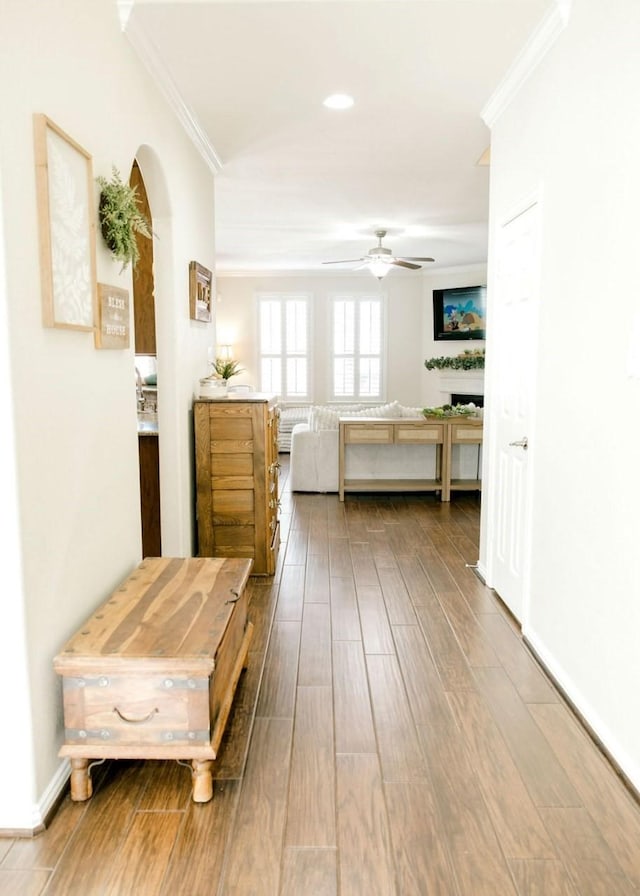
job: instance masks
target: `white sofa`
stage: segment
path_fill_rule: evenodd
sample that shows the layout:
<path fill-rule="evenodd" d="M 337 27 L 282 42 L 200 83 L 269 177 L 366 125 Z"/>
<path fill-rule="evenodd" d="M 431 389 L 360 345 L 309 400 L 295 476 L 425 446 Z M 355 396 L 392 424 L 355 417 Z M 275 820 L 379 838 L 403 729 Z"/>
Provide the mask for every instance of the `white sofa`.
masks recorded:
<path fill-rule="evenodd" d="M 290 453 L 291 445 L 291 436 L 293 428 L 298 424 L 308 422 L 311 406 L 307 405 L 305 406 L 281 406 L 280 409 L 278 429 L 278 451 L 284 453 Z"/>
<path fill-rule="evenodd" d="M 340 416 L 395 418 L 405 417 L 410 418 L 422 417 L 421 409 L 404 407 L 396 401 L 383 406 L 367 408 L 361 406 L 336 409 L 332 407 L 311 407 L 308 422 L 294 424 L 291 435 L 290 464 L 290 486 L 292 491 L 311 492 L 337 492 L 339 473 L 339 420 Z M 346 460 L 346 478 L 361 479 L 390 478 L 421 479 L 435 476 L 436 453 L 434 446 L 415 445 L 394 446 L 391 452 L 387 446 L 363 445 L 351 447 Z"/>

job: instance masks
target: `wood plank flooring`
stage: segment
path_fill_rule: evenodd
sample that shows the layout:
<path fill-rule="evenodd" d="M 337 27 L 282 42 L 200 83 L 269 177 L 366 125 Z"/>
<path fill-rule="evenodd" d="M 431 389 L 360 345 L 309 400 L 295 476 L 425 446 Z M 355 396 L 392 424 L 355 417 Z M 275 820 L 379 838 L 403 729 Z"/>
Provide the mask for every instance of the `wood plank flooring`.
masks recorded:
<path fill-rule="evenodd" d="M 511 617 L 467 565 L 478 560 L 479 498 L 455 493 L 447 506 L 431 495 L 348 495 L 342 505 L 336 495 L 291 494 L 287 489 L 288 455 L 282 455 L 282 548 L 275 578 L 250 580 L 250 613 L 256 628 L 247 670 L 243 675 L 215 774 L 214 800 L 203 806 L 190 802 L 190 771 L 172 762 L 110 762 L 94 771 L 95 796 L 81 805 L 64 798 L 47 831 L 31 840 L 0 839 L 0 896 L 369 896 L 623 896 L 640 892 L 640 809 L 529 653 Z"/>

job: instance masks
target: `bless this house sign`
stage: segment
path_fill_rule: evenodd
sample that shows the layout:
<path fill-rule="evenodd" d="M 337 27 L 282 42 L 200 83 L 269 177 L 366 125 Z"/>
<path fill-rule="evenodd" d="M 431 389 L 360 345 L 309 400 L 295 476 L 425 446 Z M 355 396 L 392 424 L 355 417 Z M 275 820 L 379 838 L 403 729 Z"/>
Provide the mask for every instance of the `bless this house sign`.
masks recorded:
<path fill-rule="evenodd" d="M 130 344 L 130 326 L 129 295 L 126 290 L 104 284 L 98 284 L 98 324 L 95 335 L 95 342 L 96 348 L 105 349 L 127 349 Z"/>

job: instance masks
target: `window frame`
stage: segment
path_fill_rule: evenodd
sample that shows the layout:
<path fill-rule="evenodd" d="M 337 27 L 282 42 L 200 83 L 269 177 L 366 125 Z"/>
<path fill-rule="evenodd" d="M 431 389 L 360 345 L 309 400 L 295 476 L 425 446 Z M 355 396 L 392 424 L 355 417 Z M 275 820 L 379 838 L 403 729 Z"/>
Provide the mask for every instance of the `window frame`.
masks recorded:
<path fill-rule="evenodd" d="M 385 402 L 387 375 L 387 340 L 388 332 L 387 309 L 387 298 L 386 293 L 378 293 L 371 291 L 354 291 L 340 290 L 329 293 L 330 319 L 328 377 L 328 391 L 331 402 L 342 403 L 351 401 L 355 402 L 376 404 Z M 364 357 L 378 357 L 380 365 L 380 387 L 378 396 L 364 395 L 359 394 L 359 367 L 362 354 L 360 350 L 358 329 L 360 317 L 360 304 L 365 301 L 376 301 L 380 303 L 380 348 L 378 356 L 367 353 Z M 336 301 L 354 301 L 356 310 L 355 327 L 355 346 L 353 356 L 355 360 L 354 379 L 354 393 L 349 395 L 337 395 L 335 386 L 334 369 L 336 357 L 348 357 L 342 354 L 338 355 L 335 350 L 335 329 Z"/>
<path fill-rule="evenodd" d="M 279 358 L 281 371 L 281 392 L 277 393 L 278 400 L 285 404 L 308 404 L 312 402 L 313 390 L 313 344 L 311 338 L 314 306 L 312 293 L 307 291 L 284 292 L 276 291 L 258 291 L 256 295 L 257 341 L 257 362 L 259 387 L 261 391 L 272 391 L 264 389 L 262 368 L 264 358 Z M 286 325 L 286 308 L 287 302 L 304 300 L 307 309 L 306 322 L 306 353 L 287 352 Z M 262 311 L 262 303 L 267 302 L 279 302 L 281 309 L 281 352 L 277 354 L 263 352 Z M 287 386 L 287 361 L 291 358 L 301 358 L 305 358 L 307 365 L 307 390 L 306 395 L 290 395 Z"/>

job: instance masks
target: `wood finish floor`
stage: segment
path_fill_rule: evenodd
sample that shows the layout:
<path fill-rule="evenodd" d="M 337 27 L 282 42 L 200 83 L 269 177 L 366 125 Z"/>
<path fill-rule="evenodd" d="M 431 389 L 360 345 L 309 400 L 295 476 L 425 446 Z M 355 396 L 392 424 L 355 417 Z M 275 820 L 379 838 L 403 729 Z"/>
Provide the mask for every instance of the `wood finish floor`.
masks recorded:
<path fill-rule="evenodd" d="M 287 457 L 281 455 L 283 543 L 276 577 L 250 580 L 251 614 L 257 630 L 217 767 L 214 801 L 202 806 L 190 802 L 190 771 L 172 762 L 112 762 L 94 770 L 95 796 L 87 803 L 75 804 L 66 796 L 46 832 L 31 840 L 0 840 L 0 896 L 131 896 L 377 896 L 624 896 L 640 892 L 640 814 L 638 806 L 532 658 L 498 600 L 465 565 L 478 556 L 479 500 L 456 493 L 448 506 L 431 495 L 350 495 L 342 505 L 336 495 L 292 495 L 286 489 Z"/>

